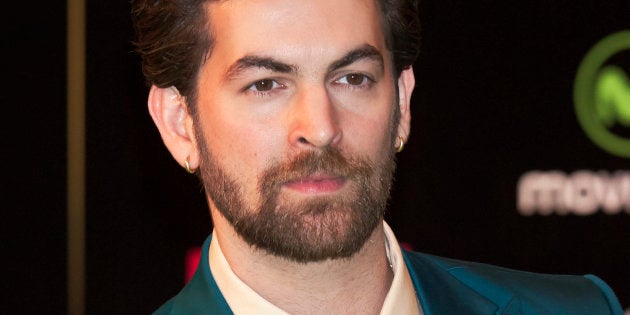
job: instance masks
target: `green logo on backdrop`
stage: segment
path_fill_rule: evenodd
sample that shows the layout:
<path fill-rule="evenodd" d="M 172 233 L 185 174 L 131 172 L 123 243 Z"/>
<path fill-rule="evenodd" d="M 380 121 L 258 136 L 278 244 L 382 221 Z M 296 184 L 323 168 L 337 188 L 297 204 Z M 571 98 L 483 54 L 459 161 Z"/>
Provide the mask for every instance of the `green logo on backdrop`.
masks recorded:
<path fill-rule="evenodd" d="M 630 129 L 630 80 L 628 74 L 620 66 L 605 64 L 609 59 L 620 52 L 626 51 L 630 52 L 630 31 L 622 31 L 608 36 L 596 44 L 587 54 L 578 69 L 574 90 L 574 99 L 577 118 L 588 137 L 596 144 L 607 152 L 621 157 L 630 158 L 630 139 L 613 131 L 613 127 Z"/>

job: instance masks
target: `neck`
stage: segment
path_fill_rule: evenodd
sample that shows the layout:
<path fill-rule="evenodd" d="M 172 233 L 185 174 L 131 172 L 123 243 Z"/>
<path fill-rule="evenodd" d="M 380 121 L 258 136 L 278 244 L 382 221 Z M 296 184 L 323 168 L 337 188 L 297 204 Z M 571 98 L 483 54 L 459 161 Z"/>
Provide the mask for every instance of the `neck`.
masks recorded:
<path fill-rule="evenodd" d="M 378 314 L 389 290 L 393 277 L 386 254 L 383 225 L 379 224 L 370 237 L 359 251 L 349 258 L 331 259 L 319 262 L 301 263 L 293 262 L 267 253 L 252 247 L 240 238 L 229 223 L 213 208 L 212 213 L 215 232 L 223 253 L 233 272 L 247 285 L 268 301 L 289 313 L 311 313 L 315 310 L 328 314 Z"/>

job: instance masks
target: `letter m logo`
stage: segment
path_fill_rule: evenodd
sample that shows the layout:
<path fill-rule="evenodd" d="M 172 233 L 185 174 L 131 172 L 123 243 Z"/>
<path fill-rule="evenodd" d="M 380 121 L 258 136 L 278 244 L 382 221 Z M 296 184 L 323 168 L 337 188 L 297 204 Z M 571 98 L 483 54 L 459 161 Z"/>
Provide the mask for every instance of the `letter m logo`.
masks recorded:
<path fill-rule="evenodd" d="M 614 66 L 605 66 L 600 72 L 597 78 L 595 89 L 595 109 L 598 117 L 603 125 L 609 128 L 613 126 L 617 123 L 624 127 L 630 127 L 630 81 L 627 75 L 621 68 Z"/>

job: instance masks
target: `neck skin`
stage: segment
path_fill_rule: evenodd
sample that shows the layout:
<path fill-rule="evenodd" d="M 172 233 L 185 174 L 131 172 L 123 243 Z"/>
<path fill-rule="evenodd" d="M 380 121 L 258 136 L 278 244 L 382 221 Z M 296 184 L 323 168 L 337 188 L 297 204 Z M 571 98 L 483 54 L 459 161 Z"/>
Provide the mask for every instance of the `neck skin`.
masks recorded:
<path fill-rule="evenodd" d="M 330 260 L 308 263 L 296 263 L 270 254 L 250 246 L 238 235 L 231 225 L 211 203 L 211 213 L 214 225 L 215 233 L 225 257 L 234 273 L 245 283 L 265 299 L 290 314 L 332 314 L 379 314 L 392 282 L 393 276 L 386 254 L 383 224 L 379 224 L 362 248 L 350 258 Z"/>

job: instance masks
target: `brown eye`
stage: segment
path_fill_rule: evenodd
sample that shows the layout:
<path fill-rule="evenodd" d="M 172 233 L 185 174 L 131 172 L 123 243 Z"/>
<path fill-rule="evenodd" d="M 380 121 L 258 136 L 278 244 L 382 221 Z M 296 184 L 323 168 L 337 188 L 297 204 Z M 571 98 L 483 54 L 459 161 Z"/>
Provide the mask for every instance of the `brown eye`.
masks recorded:
<path fill-rule="evenodd" d="M 350 74 L 348 75 L 347 76 L 347 82 L 352 85 L 359 85 L 363 84 L 366 78 L 364 75 L 360 74 Z"/>
<path fill-rule="evenodd" d="M 342 84 L 346 84 L 352 86 L 360 86 L 364 85 L 368 82 L 369 78 L 365 75 L 358 73 L 352 73 L 346 75 L 338 80 L 337 82 Z"/>
<path fill-rule="evenodd" d="M 258 91 L 267 91 L 271 90 L 274 86 L 274 81 L 270 79 L 264 79 L 259 81 L 258 81 L 252 86 Z"/>

